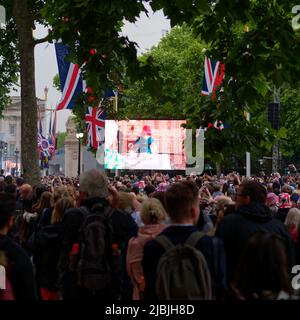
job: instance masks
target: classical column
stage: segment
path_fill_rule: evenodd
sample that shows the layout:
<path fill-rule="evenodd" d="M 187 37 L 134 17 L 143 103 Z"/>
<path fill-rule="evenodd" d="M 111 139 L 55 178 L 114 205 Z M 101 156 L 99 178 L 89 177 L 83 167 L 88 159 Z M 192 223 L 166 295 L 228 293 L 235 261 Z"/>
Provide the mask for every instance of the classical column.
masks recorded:
<path fill-rule="evenodd" d="M 76 126 L 75 122 L 72 117 L 69 117 L 66 126 L 67 135 L 64 144 L 65 142 L 65 176 L 70 177 L 75 177 L 77 176 L 78 166 L 78 140 L 76 137 L 77 129 L 76 131 Z M 79 162 L 83 163 L 82 158 L 82 151 L 81 153 L 81 161 Z"/>

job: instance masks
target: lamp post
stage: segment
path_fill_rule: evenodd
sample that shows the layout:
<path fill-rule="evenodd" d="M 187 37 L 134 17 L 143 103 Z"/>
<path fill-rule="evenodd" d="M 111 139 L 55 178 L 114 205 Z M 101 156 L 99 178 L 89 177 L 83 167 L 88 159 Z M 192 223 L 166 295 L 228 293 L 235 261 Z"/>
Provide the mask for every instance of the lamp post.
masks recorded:
<path fill-rule="evenodd" d="M 3 143 L 4 142 L 0 141 L 0 168 L 2 171 L 3 167 L 3 147 L 4 149 Z"/>
<path fill-rule="evenodd" d="M 6 174 L 7 169 L 7 165 L 6 160 L 7 162 L 7 145 L 5 145 L 4 148 L 4 163 L 5 167 L 4 168 Z"/>
<path fill-rule="evenodd" d="M 76 133 L 76 137 L 78 140 L 78 177 L 80 176 L 81 168 L 81 140 L 83 137 L 83 133 Z"/>
<path fill-rule="evenodd" d="M 18 157 L 20 152 L 17 147 L 15 151 L 16 163 L 16 170 L 15 175 L 18 176 Z"/>

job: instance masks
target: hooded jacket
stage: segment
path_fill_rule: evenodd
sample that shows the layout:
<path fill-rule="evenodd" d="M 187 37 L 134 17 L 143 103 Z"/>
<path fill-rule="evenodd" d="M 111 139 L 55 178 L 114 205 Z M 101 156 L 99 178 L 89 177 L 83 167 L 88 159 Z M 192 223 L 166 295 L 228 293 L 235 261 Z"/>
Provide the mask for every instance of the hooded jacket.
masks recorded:
<path fill-rule="evenodd" d="M 152 225 L 146 225 L 139 228 L 138 237 L 132 238 L 129 241 L 127 255 L 127 272 L 130 277 L 133 284 L 133 300 L 140 300 L 139 287 L 141 284 L 143 273 L 142 263 L 144 247 L 146 243 L 152 240 L 164 230 L 168 226 L 163 224 L 156 224 Z"/>
<path fill-rule="evenodd" d="M 246 245 L 250 237 L 259 231 L 270 232 L 279 236 L 282 237 L 286 245 L 290 264 L 292 264 L 294 259 L 293 254 L 293 250 L 292 239 L 286 226 L 282 222 L 275 218 L 273 218 L 270 210 L 267 206 L 256 202 L 251 202 L 250 204 L 239 207 L 235 213 L 225 216 L 221 222 L 215 234 L 223 240 L 227 261 L 228 279 L 231 279 L 233 273 L 237 266 L 240 256 Z"/>

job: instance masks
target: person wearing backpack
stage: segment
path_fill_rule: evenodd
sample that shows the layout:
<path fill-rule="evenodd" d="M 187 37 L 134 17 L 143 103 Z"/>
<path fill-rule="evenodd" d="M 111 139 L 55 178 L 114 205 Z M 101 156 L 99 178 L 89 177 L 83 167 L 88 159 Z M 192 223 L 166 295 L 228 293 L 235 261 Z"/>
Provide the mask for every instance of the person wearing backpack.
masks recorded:
<path fill-rule="evenodd" d="M 28 256 L 25 251 L 8 236 L 8 233 L 13 224 L 13 215 L 15 211 L 15 199 L 12 195 L 4 193 L 0 193 L 0 247 L 2 266 L 4 265 L 6 274 L 6 289 L 0 289 L 0 300 L 36 300 L 37 298 L 35 287 L 35 283 L 32 264 Z"/>
<path fill-rule="evenodd" d="M 163 223 L 167 216 L 166 212 L 161 203 L 158 199 L 153 198 L 149 198 L 143 202 L 141 210 L 141 217 L 143 224 L 139 229 L 138 237 L 134 238 L 131 238 L 128 245 L 127 260 L 127 271 L 131 279 L 133 286 L 133 300 L 141 300 L 143 295 L 144 279 L 142 264 L 143 252 L 144 247 L 147 242 L 152 240 L 165 229 L 167 225 Z"/>
<path fill-rule="evenodd" d="M 130 287 L 130 280 L 126 271 L 126 257 L 127 247 L 129 239 L 136 236 L 138 228 L 132 217 L 128 213 L 115 209 L 117 202 L 117 192 L 108 185 L 107 179 L 104 173 L 97 170 L 91 170 L 80 175 L 80 185 L 79 190 L 80 196 L 80 208 L 72 209 L 68 210 L 64 215 L 63 224 L 64 233 L 63 237 L 61 254 L 59 263 L 60 277 L 60 282 L 63 299 L 67 300 L 74 299 L 118 299 L 122 296 L 123 300 L 132 298 L 132 291 Z"/>
<path fill-rule="evenodd" d="M 38 226 L 36 231 L 35 240 L 34 239 L 35 245 L 34 259 L 37 271 L 36 274 L 39 285 L 41 289 L 40 290 L 42 300 L 59 300 L 58 275 L 58 271 L 57 269 L 61 246 L 63 233 L 63 228 L 62 221 L 65 211 L 74 207 L 74 200 L 70 197 L 63 197 L 56 202 L 52 212 L 51 220 L 49 224 Z"/>
<path fill-rule="evenodd" d="M 198 231 L 196 224 L 199 218 L 200 211 L 199 206 L 199 190 L 196 184 L 191 181 L 186 181 L 174 184 L 165 192 L 165 202 L 171 221 L 171 225 L 164 230 L 157 238 L 147 243 L 144 249 L 144 255 L 142 263 L 145 279 L 145 300 L 155 300 L 212 299 L 213 293 L 213 287 L 216 282 L 213 271 L 214 259 L 213 243 L 210 237 Z"/>

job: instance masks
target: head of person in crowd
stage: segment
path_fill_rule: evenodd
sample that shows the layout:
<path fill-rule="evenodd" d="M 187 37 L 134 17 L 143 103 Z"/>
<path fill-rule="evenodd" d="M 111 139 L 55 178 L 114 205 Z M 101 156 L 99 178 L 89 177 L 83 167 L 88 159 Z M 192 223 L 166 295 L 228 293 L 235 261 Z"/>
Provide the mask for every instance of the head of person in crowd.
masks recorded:
<path fill-rule="evenodd" d="M 250 205 L 248 204 L 255 202 L 264 205 L 266 204 L 267 194 L 266 188 L 261 184 L 259 182 L 253 181 L 244 181 L 240 186 L 236 196 L 236 208 L 238 208 L 244 205 Z"/>
<path fill-rule="evenodd" d="M 300 210 L 296 208 L 291 208 L 288 212 L 288 213 L 285 220 L 285 224 L 289 230 L 290 233 L 293 241 L 294 242 L 296 243 L 298 240 L 299 235 L 300 219 Z"/>
<path fill-rule="evenodd" d="M 212 186 L 213 186 L 213 190 L 212 197 L 215 198 L 215 197 L 223 195 L 223 192 L 221 191 L 222 189 L 222 185 L 220 183 L 216 182 L 214 182 Z"/>
<path fill-rule="evenodd" d="M 151 194 L 151 198 L 155 198 L 159 200 L 165 209 L 166 210 L 165 194 L 165 192 L 160 192 L 156 191 Z"/>
<path fill-rule="evenodd" d="M 151 184 L 149 183 L 145 186 L 144 191 L 148 197 L 154 192 L 155 192 L 155 187 Z"/>
<path fill-rule="evenodd" d="M 297 207 L 298 202 L 300 198 L 299 194 L 293 192 L 290 198 L 292 203 L 292 207 Z"/>
<path fill-rule="evenodd" d="M 69 195 L 66 186 L 60 186 L 55 188 L 52 194 L 51 205 L 51 207 L 54 207 L 57 201 L 62 198 L 65 197 L 69 197 Z"/>
<path fill-rule="evenodd" d="M 0 235 L 7 235 L 10 229 L 13 225 L 13 216 L 15 212 L 15 206 L 16 204 L 14 196 L 10 194 L 6 193 L 0 193 Z"/>
<path fill-rule="evenodd" d="M 47 187 L 45 185 L 39 184 L 41 185 L 38 185 L 33 188 L 34 192 L 34 197 L 36 201 L 38 201 L 43 193 L 46 191 L 47 191 Z"/>
<path fill-rule="evenodd" d="M 108 198 L 109 194 L 107 177 L 106 176 L 104 172 L 100 172 L 99 170 L 94 169 L 83 173 L 80 177 L 80 184 L 79 195 L 80 201 L 82 201 L 88 198 Z"/>
<path fill-rule="evenodd" d="M 287 184 L 283 185 L 283 186 L 281 190 L 282 193 L 285 193 L 291 195 L 292 194 L 292 190 L 290 186 Z"/>
<path fill-rule="evenodd" d="M 54 224 L 59 222 L 62 221 L 64 215 L 67 210 L 71 208 L 74 208 L 74 200 L 70 197 L 63 197 L 59 199 L 55 204 L 51 218 L 51 224 Z"/>
<path fill-rule="evenodd" d="M 13 184 L 14 180 L 12 176 L 11 175 L 7 175 L 4 180 L 6 184 Z"/>
<path fill-rule="evenodd" d="M 173 184 L 166 192 L 165 195 L 165 200 L 167 211 L 172 223 L 187 224 L 192 224 L 196 225 L 198 221 L 200 212 L 199 203 L 199 190 L 197 186 L 194 182 L 188 181 Z"/>
<path fill-rule="evenodd" d="M 229 207 L 233 207 L 235 206 L 235 202 L 233 202 L 231 198 L 226 196 L 217 196 L 214 200 L 215 205 L 216 221 L 215 225 L 218 226 L 225 215 L 229 211 L 227 210 Z"/>
<path fill-rule="evenodd" d="M 134 194 L 122 191 L 119 191 L 118 194 L 118 203 L 117 208 L 121 210 L 125 211 L 129 213 L 132 213 L 134 209 L 133 204 L 134 198 L 135 198 Z"/>
<path fill-rule="evenodd" d="M 135 185 L 132 186 L 132 190 L 131 191 L 137 195 L 138 195 L 140 190 L 139 191 L 139 186 L 135 184 Z"/>
<path fill-rule="evenodd" d="M 17 190 L 16 185 L 12 184 L 5 184 L 3 190 L 5 192 L 11 194 L 16 198 L 17 194 Z"/>
<path fill-rule="evenodd" d="M 37 213 L 38 215 L 42 214 L 44 210 L 50 208 L 51 206 L 52 193 L 47 191 L 45 192 L 43 192 L 39 200 L 33 207 L 33 211 Z"/>
<path fill-rule="evenodd" d="M 169 183 L 167 182 L 161 182 L 161 184 L 160 182 L 156 188 L 156 191 L 159 192 L 166 192 L 169 187 Z"/>
<path fill-rule="evenodd" d="M 167 214 L 163 206 L 159 200 L 155 198 L 149 198 L 144 201 L 141 208 L 141 217 L 143 224 L 148 225 L 159 224 L 163 222 L 167 218 Z"/>
<path fill-rule="evenodd" d="M 31 185 L 27 184 L 22 184 L 22 185 L 19 190 L 20 190 L 20 194 L 22 198 L 23 199 L 27 199 L 32 196 L 33 189 Z"/>
<path fill-rule="evenodd" d="M 288 272 L 288 265 L 286 248 L 283 240 L 276 235 L 271 233 L 263 233 L 259 232 L 252 236 L 249 240 L 240 260 L 239 265 L 235 273 L 235 277 L 232 285 L 240 299 L 246 300 L 259 299 L 276 299 L 282 291 L 290 295 L 292 291 L 291 283 Z"/>

